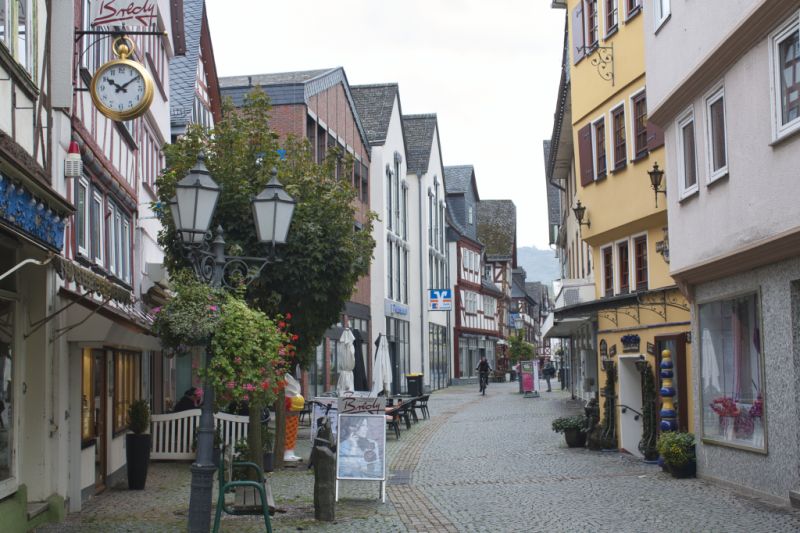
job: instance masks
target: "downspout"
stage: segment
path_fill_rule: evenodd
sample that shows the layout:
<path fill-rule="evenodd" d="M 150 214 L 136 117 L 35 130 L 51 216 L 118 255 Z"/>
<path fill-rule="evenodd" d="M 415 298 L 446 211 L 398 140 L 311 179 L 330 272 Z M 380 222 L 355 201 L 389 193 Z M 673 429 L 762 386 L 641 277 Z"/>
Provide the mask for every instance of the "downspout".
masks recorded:
<path fill-rule="evenodd" d="M 420 340 L 420 349 L 422 368 L 422 372 L 426 373 L 424 365 L 425 358 L 424 355 L 425 342 L 424 321 L 424 313 L 425 309 L 424 304 L 425 299 L 424 276 L 424 265 L 423 256 L 427 254 L 427 244 L 425 246 L 424 232 L 423 228 L 425 224 L 422 223 L 425 220 L 423 206 L 423 181 L 421 175 L 417 175 L 419 184 L 419 210 L 420 216 L 417 218 L 422 222 L 419 224 L 420 244 L 419 268 L 420 276 L 420 294 L 421 298 L 420 307 L 420 325 L 421 329 Z M 429 385 L 431 377 L 429 374 Z M 426 254 L 423 254 L 423 249 Z"/>

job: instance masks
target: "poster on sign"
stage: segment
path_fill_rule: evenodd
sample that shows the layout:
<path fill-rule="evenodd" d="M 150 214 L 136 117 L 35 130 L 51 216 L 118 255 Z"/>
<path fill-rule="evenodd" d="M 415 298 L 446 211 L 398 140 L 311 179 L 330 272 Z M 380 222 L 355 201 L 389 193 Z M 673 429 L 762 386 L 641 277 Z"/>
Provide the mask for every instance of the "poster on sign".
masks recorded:
<path fill-rule="evenodd" d="M 142 27 L 147 27 L 157 24 L 157 0 L 100 0 L 93 3 L 90 25 L 92 29 L 111 26 Z"/>
<path fill-rule="evenodd" d="M 333 432 L 334 438 L 338 431 L 338 413 L 337 398 L 329 397 L 315 397 L 312 404 L 310 436 L 312 442 L 316 435 L 318 427 L 318 419 L 327 417 L 330 423 L 332 434 Z"/>
<path fill-rule="evenodd" d="M 531 393 L 535 391 L 534 368 L 536 366 L 533 361 L 520 361 L 520 370 L 522 387 L 523 393 Z"/>

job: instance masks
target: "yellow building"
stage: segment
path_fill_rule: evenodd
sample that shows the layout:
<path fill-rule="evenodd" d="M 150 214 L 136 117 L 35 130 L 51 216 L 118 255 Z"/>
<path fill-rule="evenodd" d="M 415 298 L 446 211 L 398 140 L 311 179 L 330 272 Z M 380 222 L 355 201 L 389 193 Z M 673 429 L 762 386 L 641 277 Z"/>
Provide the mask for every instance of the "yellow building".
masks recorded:
<path fill-rule="evenodd" d="M 594 267 L 595 299 L 590 305 L 597 318 L 596 342 L 599 376 L 601 415 L 614 424 L 606 430 L 607 444 L 640 456 L 654 442 L 656 427 L 671 423 L 675 429 L 693 430 L 691 388 L 687 380 L 691 377 L 690 313 L 688 304 L 669 275 L 669 250 L 665 194 L 654 191 L 650 175 L 657 165 L 663 170 L 664 153 L 662 132 L 647 122 L 644 35 L 645 29 L 642 0 L 568 0 L 561 5 L 567 8 L 570 51 L 571 110 L 574 153 L 576 202 L 572 210 L 579 223 L 580 238 L 590 247 Z M 662 399 L 658 392 L 662 385 L 658 373 L 663 351 L 669 349 L 675 369 L 675 419 L 658 420 Z M 649 403 L 643 399 L 648 374 L 654 378 L 655 401 Z M 614 378 L 614 395 L 604 390 L 610 370 Z M 654 430 L 643 437 L 643 429 L 650 427 Z"/>

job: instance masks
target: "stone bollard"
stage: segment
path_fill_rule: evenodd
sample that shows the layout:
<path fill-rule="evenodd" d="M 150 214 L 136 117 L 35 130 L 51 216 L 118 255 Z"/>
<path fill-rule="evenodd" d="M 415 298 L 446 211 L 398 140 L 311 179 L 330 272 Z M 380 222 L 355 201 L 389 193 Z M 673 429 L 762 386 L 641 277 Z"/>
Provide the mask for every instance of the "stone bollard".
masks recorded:
<path fill-rule="evenodd" d="M 335 499 L 336 463 L 335 444 L 332 439 L 332 433 L 329 420 L 325 417 L 319 419 L 317 433 L 311 456 L 311 463 L 314 468 L 315 481 L 314 486 L 314 503 L 316 520 L 333 522 L 335 518 Z"/>

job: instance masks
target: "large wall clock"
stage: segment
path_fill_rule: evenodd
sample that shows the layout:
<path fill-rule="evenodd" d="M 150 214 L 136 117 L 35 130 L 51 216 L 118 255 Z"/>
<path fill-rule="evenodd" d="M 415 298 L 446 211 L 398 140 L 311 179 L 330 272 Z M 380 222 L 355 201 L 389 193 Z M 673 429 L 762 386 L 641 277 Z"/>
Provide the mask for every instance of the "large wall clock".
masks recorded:
<path fill-rule="evenodd" d="M 95 105 L 102 114 L 116 121 L 125 121 L 139 117 L 147 111 L 153 99 L 153 81 L 148 71 L 139 63 L 127 58 L 133 53 L 134 45 L 130 39 L 124 36 L 116 39 L 113 45 L 113 49 L 118 58 L 110 61 L 101 66 L 95 73 L 91 81 L 90 92 Z"/>

